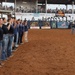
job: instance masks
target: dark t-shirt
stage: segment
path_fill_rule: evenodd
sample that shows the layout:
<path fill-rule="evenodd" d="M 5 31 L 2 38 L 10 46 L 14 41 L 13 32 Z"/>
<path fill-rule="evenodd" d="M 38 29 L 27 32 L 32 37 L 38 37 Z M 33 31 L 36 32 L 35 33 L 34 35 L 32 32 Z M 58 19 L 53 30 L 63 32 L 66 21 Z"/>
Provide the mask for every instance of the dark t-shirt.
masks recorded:
<path fill-rule="evenodd" d="M 75 28 L 75 24 L 72 24 L 72 27 Z"/>
<path fill-rule="evenodd" d="M 19 27 L 19 33 L 22 33 L 23 31 L 23 25 L 20 24 Z"/>
<path fill-rule="evenodd" d="M 14 26 L 12 25 L 11 24 L 10 29 L 8 32 L 10 34 L 14 34 Z"/>
<path fill-rule="evenodd" d="M 3 31 L 1 27 L 0 28 L 0 41 L 3 40 Z"/>
<path fill-rule="evenodd" d="M 24 31 L 28 31 L 28 26 L 26 26 L 28 25 L 24 26 Z"/>
<path fill-rule="evenodd" d="M 8 30 L 7 25 L 2 24 L 4 25 L 2 27 L 3 30 L 3 34 L 8 34 Z"/>

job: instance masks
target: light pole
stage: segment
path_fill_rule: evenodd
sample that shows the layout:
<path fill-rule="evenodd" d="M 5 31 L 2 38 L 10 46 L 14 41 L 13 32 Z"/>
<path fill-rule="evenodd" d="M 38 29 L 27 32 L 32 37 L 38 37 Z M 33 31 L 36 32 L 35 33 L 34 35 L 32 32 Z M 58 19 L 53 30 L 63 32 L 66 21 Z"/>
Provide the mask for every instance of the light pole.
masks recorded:
<path fill-rule="evenodd" d="M 46 15 L 45 13 L 45 18 L 47 18 L 47 0 L 45 0 L 45 9 Z"/>
<path fill-rule="evenodd" d="M 74 1 L 72 1 L 72 10 L 73 22 L 74 20 Z"/>
<path fill-rule="evenodd" d="M 15 4 L 14 9 L 14 16 L 16 16 L 16 0 L 15 0 L 14 4 L 15 2 L 14 6 Z"/>
<path fill-rule="evenodd" d="M 5 11 L 7 6 L 8 5 L 5 5 Z M 7 0 L 4 1 L 7 2 Z"/>
<path fill-rule="evenodd" d="M 36 0 L 36 13 L 38 13 L 38 0 Z"/>
<path fill-rule="evenodd" d="M 45 0 L 45 10 L 47 14 L 47 0 Z"/>

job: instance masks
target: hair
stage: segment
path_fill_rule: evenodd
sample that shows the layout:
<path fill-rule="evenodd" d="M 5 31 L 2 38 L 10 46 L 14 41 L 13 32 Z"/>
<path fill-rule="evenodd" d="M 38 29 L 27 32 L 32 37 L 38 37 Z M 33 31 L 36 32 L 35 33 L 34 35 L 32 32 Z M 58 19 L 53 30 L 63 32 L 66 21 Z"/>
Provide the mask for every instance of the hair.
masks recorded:
<path fill-rule="evenodd" d="M 1 19 L 4 21 L 5 19 L 5 17 Z"/>
<path fill-rule="evenodd" d="M 12 19 L 11 18 L 7 20 L 8 22 Z"/>
<path fill-rule="evenodd" d="M 23 24 L 24 26 L 27 21 L 26 18 L 23 22 Z"/>
<path fill-rule="evenodd" d="M 16 17 L 11 17 L 12 19 L 16 19 Z"/>
<path fill-rule="evenodd" d="M 21 19 L 20 24 L 24 22 L 22 21 Z"/>
<path fill-rule="evenodd" d="M 24 20 L 25 23 L 27 20 Z"/>
<path fill-rule="evenodd" d="M 20 19 L 16 20 L 19 21 L 20 21 Z"/>
<path fill-rule="evenodd" d="M 24 26 L 25 24 L 26 20 L 24 20 L 23 23 Z"/>
<path fill-rule="evenodd" d="M 18 24 L 18 23 L 17 19 L 15 23 Z"/>

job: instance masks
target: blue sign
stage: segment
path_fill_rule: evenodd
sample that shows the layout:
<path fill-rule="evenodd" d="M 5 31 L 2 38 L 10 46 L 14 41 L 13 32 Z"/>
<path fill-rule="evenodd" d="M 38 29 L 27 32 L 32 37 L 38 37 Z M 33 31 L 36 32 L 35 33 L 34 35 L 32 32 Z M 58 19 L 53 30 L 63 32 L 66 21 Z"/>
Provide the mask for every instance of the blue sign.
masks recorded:
<path fill-rule="evenodd" d="M 68 22 L 63 21 L 65 22 L 61 21 L 58 21 L 60 22 L 57 22 L 57 27 L 60 28 L 68 28 L 68 24 L 69 26 Z"/>

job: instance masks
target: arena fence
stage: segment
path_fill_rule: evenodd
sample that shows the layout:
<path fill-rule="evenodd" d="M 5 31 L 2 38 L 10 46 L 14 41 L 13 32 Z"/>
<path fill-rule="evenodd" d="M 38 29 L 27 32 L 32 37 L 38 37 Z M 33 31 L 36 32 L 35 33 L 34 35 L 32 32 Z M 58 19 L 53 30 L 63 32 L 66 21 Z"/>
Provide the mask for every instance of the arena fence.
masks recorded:
<path fill-rule="evenodd" d="M 64 21 L 44 21 L 38 20 L 40 21 L 28 21 L 28 25 L 29 29 L 50 29 L 63 28 L 67 28 L 68 30 L 70 23 L 71 22 L 66 21 L 68 22 Z"/>

